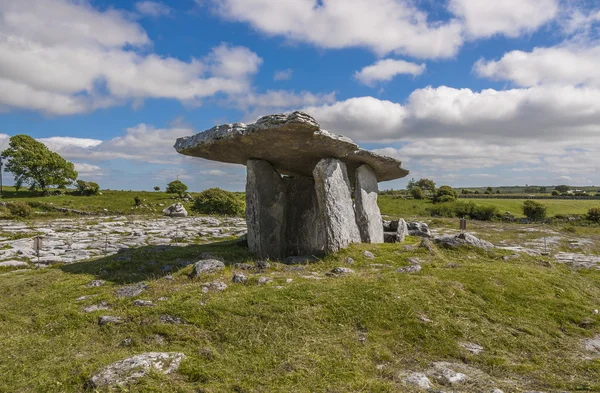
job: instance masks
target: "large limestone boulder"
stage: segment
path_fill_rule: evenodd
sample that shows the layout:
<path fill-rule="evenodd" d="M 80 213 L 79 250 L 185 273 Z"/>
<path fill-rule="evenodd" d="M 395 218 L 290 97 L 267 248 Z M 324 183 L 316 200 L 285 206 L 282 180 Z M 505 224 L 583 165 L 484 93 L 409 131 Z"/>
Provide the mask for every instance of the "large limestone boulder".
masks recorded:
<path fill-rule="evenodd" d="M 180 203 L 176 203 L 164 209 L 163 212 L 164 215 L 172 217 L 187 217 L 188 213 L 184 206 Z"/>
<path fill-rule="evenodd" d="M 219 125 L 196 135 L 177 139 L 174 147 L 181 154 L 223 162 L 245 164 L 252 158 L 267 161 L 282 174 L 312 177 L 313 169 L 322 158 L 337 158 L 346 164 L 350 179 L 354 180 L 354 172 L 360 165 L 367 164 L 372 168 L 378 181 L 386 181 L 406 176 L 409 172 L 401 167 L 401 162 L 393 158 L 380 155 L 360 148 L 349 138 L 331 133 L 321 128 L 314 118 L 303 112 L 294 112 L 290 114 L 279 114 L 262 117 L 256 123 L 248 125 L 241 123 Z"/>
<path fill-rule="evenodd" d="M 378 191 L 378 186 L 377 179 L 373 170 L 367 165 L 363 165 L 356 169 L 355 194 L 355 210 L 357 223 L 363 243 L 383 243 L 384 239 L 383 228 L 381 224 L 382 220 L 379 208 L 377 203 Z"/>
<path fill-rule="evenodd" d="M 315 181 L 315 186 L 319 208 L 320 220 L 324 227 L 325 241 L 325 252 L 335 252 L 346 247 L 351 243 L 360 243 L 361 239 L 355 216 L 351 195 L 351 188 L 345 164 L 339 160 L 335 159 L 323 159 L 316 166 L 313 173 Z"/>
<path fill-rule="evenodd" d="M 247 160 L 246 208 L 246 214 L 248 231 L 247 240 L 249 249 L 254 252 L 260 258 L 280 259 L 284 257 L 286 247 L 285 234 L 286 189 L 280 175 L 268 162 L 261 160 Z"/>
<path fill-rule="evenodd" d="M 437 243 L 450 248 L 457 248 L 463 246 L 470 246 L 487 250 L 488 249 L 495 248 L 493 244 L 485 240 L 480 239 L 473 235 L 469 233 L 461 233 L 456 235 L 444 235 L 435 237 L 434 240 Z"/>

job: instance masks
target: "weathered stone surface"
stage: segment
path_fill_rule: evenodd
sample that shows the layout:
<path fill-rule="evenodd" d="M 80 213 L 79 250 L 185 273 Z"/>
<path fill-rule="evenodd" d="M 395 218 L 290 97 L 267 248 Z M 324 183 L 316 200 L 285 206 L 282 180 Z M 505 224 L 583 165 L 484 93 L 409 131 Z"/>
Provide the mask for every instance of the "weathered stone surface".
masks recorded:
<path fill-rule="evenodd" d="M 138 284 L 127 286 L 121 288 L 116 291 L 116 295 L 119 297 L 134 297 L 140 295 L 148 286 L 147 284 L 139 283 Z"/>
<path fill-rule="evenodd" d="M 404 383 L 410 385 L 414 385 L 424 389 L 430 389 L 431 387 L 431 383 L 429 379 L 424 373 L 414 372 L 407 375 L 404 379 Z"/>
<path fill-rule="evenodd" d="M 114 316 L 100 316 L 98 320 L 98 324 L 101 326 L 109 324 L 119 324 L 124 322 L 122 318 Z M 91 310 L 94 311 L 96 310 Z"/>
<path fill-rule="evenodd" d="M 187 217 L 188 215 L 187 211 L 181 203 L 177 203 L 168 207 L 163 210 L 163 214 L 167 216 L 174 217 Z"/>
<path fill-rule="evenodd" d="M 381 214 L 377 203 L 378 193 L 378 186 L 377 179 L 373 170 L 367 165 L 362 165 L 356 169 L 355 186 L 355 206 L 356 220 L 363 243 L 383 243 L 384 240 Z"/>
<path fill-rule="evenodd" d="M 324 253 L 324 228 L 319 218 L 319 209 L 314 179 L 310 178 L 302 177 L 284 177 L 283 179 L 286 186 L 287 202 L 285 235 L 287 246 L 287 256 L 308 255 L 319 255 Z"/>
<path fill-rule="evenodd" d="M 286 189 L 280 174 L 266 161 L 252 159 L 247 161 L 246 208 L 246 214 L 248 230 L 247 240 L 249 249 L 261 258 L 281 259 L 285 256 L 286 244 L 285 239 Z"/>
<path fill-rule="evenodd" d="M 244 274 L 240 273 L 234 273 L 232 280 L 233 283 L 243 283 L 247 282 L 247 278 Z"/>
<path fill-rule="evenodd" d="M 205 259 L 207 260 L 202 260 L 195 263 L 193 269 L 191 273 L 191 277 L 199 277 L 203 275 L 212 273 L 218 271 L 222 270 L 226 267 L 223 262 L 215 259 Z"/>
<path fill-rule="evenodd" d="M 352 243 L 360 243 L 361 239 L 357 224 L 356 223 L 355 214 L 351 197 L 350 186 L 345 164 L 337 159 L 323 159 L 316 166 L 313 172 L 317 197 L 319 207 L 320 221 L 324 224 L 325 244 L 324 248 L 326 252 L 335 252 L 346 247 Z"/>
<path fill-rule="evenodd" d="M 170 374 L 178 369 L 181 362 L 186 356 L 182 353 L 173 352 L 171 353 L 150 352 L 148 353 L 140 354 L 114 363 L 106 367 L 91 377 L 90 382 L 91 387 L 121 386 L 145 376 L 152 371 L 164 374 Z"/>
<path fill-rule="evenodd" d="M 427 224 L 422 222 L 409 222 L 411 223 L 407 223 L 408 233 L 410 236 L 431 237 L 431 233 Z"/>
<path fill-rule="evenodd" d="M 338 275 L 351 274 L 355 273 L 355 271 L 349 268 L 345 267 L 336 267 L 331 270 L 331 271 L 334 275 Z"/>
<path fill-rule="evenodd" d="M 446 235 L 435 237 L 434 240 L 435 242 L 451 248 L 456 248 L 462 246 L 470 246 L 483 249 L 489 249 L 494 248 L 494 245 L 488 241 L 482 240 L 469 233 L 462 233 L 455 235 Z"/>
<path fill-rule="evenodd" d="M 408 227 L 406 221 L 403 219 L 399 219 L 398 222 L 398 227 L 396 231 L 397 235 L 396 241 L 399 242 L 404 242 L 406 237 L 408 234 Z"/>
<path fill-rule="evenodd" d="M 409 172 L 401 167 L 401 162 L 393 158 L 381 156 L 375 153 L 361 149 L 349 138 L 333 134 L 321 129 L 316 120 L 304 112 L 294 112 L 290 114 L 279 114 L 262 117 L 254 124 L 247 125 L 240 123 L 221 125 L 193 136 L 178 139 L 174 147 L 179 153 L 211 160 L 231 163 L 246 164 L 249 159 L 258 159 L 268 161 L 283 174 L 310 177 L 314 168 L 321 159 L 330 157 L 339 159 L 347 164 L 352 180 L 356 168 L 366 163 L 373 168 L 378 181 L 392 180 L 406 176 Z"/>
<path fill-rule="evenodd" d="M 9 260 L 11 261 L 6 261 L 0 262 L 0 267 L 29 267 L 29 264 L 26 262 L 21 261 L 17 261 Z"/>
<path fill-rule="evenodd" d="M 384 239 L 384 243 L 389 243 L 404 242 L 406 237 L 408 234 L 408 229 L 406 221 L 403 218 L 398 220 L 390 221 L 383 221 Z"/>
<path fill-rule="evenodd" d="M 288 257 L 283 260 L 283 263 L 287 265 L 296 265 L 314 263 L 318 262 L 320 260 L 316 257 L 311 255 L 306 255 L 302 256 L 292 256 Z"/>
<path fill-rule="evenodd" d="M 213 282 L 203 284 L 202 291 L 202 292 L 206 293 L 210 291 L 224 291 L 229 286 L 223 282 L 218 280 Z"/>

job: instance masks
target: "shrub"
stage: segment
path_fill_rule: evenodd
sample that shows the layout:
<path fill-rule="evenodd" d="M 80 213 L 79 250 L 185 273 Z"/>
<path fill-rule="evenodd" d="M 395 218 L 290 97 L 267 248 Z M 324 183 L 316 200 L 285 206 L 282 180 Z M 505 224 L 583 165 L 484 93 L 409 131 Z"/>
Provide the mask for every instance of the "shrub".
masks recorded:
<path fill-rule="evenodd" d="M 524 202 L 523 207 L 522 207 L 524 215 L 528 218 L 532 220 L 542 220 L 546 218 L 547 207 L 540 203 L 532 200 L 528 200 Z"/>
<path fill-rule="evenodd" d="M 499 213 L 498 207 L 491 205 L 476 205 L 472 212 L 471 211 L 470 217 L 477 220 L 486 221 L 490 221 L 496 217 Z"/>
<path fill-rule="evenodd" d="M 99 186 L 97 183 L 93 182 L 88 182 L 81 180 L 77 180 L 76 183 L 77 189 L 80 194 L 83 195 L 87 196 L 94 195 L 98 194 L 99 190 Z"/>
<path fill-rule="evenodd" d="M 156 191 L 160 191 L 160 186 L 154 186 L 154 190 Z"/>
<path fill-rule="evenodd" d="M 439 203 L 427 208 L 427 210 L 431 216 L 452 218 L 456 216 L 455 208 L 454 203 L 450 202 L 451 203 Z"/>
<path fill-rule="evenodd" d="M 142 201 L 140 197 L 139 196 L 135 196 L 134 199 L 135 206 L 140 206 L 142 203 Z"/>
<path fill-rule="evenodd" d="M 171 182 L 167 185 L 166 192 L 169 193 L 175 193 L 179 195 L 179 197 L 183 197 L 181 196 L 187 191 L 188 187 L 184 183 L 179 180 L 176 180 Z"/>
<path fill-rule="evenodd" d="M 425 199 L 425 194 L 423 190 L 420 187 L 416 186 L 410 190 L 410 192 L 411 196 L 415 199 L 419 199 L 420 200 Z"/>
<path fill-rule="evenodd" d="M 560 196 L 560 192 L 557 190 L 553 190 L 552 192 L 552 196 Z"/>
<path fill-rule="evenodd" d="M 245 210 L 245 203 L 233 193 L 217 188 L 210 188 L 199 193 L 192 208 L 199 213 L 206 214 L 233 215 L 242 215 Z"/>
<path fill-rule="evenodd" d="M 441 203 L 454 201 L 457 197 L 458 195 L 456 191 L 449 186 L 441 186 L 436 192 L 433 201 L 436 203 Z"/>
<path fill-rule="evenodd" d="M 590 208 L 587 213 L 586 218 L 590 221 L 597 222 L 595 223 L 600 222 L 600 208 Z"/>
<path fill-rule="evenodd" d="M 34 213 L 34 209 L 28 204 L 24 202 L 20 202 L 18 201 L 8 204 L 7 206 L 12 216 L 19 217 L 29 217 L 33 215 Z"/>
<path fill-rule="evenodd" d="M 441 197 L 437 198 L 435 202 L 438 203 L 442 203 L 453 202 L 457 199 L 453 196 L 449 195 L 442 195 Z"/>

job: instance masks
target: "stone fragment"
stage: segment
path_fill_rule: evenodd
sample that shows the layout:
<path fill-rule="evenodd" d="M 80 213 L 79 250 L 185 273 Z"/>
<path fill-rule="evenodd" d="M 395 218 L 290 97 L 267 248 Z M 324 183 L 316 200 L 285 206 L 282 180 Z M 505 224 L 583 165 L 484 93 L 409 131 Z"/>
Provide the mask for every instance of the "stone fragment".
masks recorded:
<path fill-rule="evenodd" d="M 315 180 L 315 186 L 319 207 L 320 221 L 324 224 L 325 244 L 325 252 L 335 252 L 346 247 L 352 243 L 360 243 L 360 235 L 356 221 L 350 191 L 350 184 L 346 169 L 346 165 L 336 159 L 323 159 L 316 166 L 313 172 Z"/>
<path fill-rule="evenodd" d="M 160 315 L 159 320 L 160 322 L 170 324 L 182 324 L 185 322 L 179 317 L 170 315 L 164 314 L 166 315 Z"/>
<path fill-rule="evenodd" d="M 265 270 L 270 268 L 271 266 L 271 265 L 268 261 L 260 260 L 258 261 L 256 261 L 256 268 L 260 270 Z"/>
<path fill-rule="evenodd" d="M 477 355 L 481 353 L 484 349 L 483 347 L 479 345 L 474 343 L 464 342 L 465 343 L 460 343 L 459 345 L 464 348 L 471 353 L 475 355 Z"/>
<path fill-rule="evenodd" d="M 247 278 L 244 274 L 240 273 L 234 273 L 232 280 L 233 283 L 243 283 L 247 282 Z"/>
<path fill-rule="evenodd" d="M 418 272 L 422 269 L 421 265 L 417 264 L 416 265 L 412 265 L 404 267 L 398 268 L 397 271 L 399 273 L 414 273 Z"/>
<path fill-rule="evenodd" d="M 285 239 L 286 191 L 281 175 L 266 161 L 252 159 L 247 161 L 246 206 L 246 218 L 248 229 L 247 239 L 249 249 L 260 258 L 282 259 L 285 255 L 286 245 Z"/>
<path fill-rule="evenodd" d="M 148 286 L 147 284 L 139 283 L 137 284 L 123 287 L 117 290 L 116 293 L 117 297 L 134 297 L 140 295 Z"/>
<path fill-rule="evenodd" d="M 403 379 L 405 384 L 417 386 L 424 389 L 430 389 L 431 387 L 431 383 L 428 377 L 423 373 L 415 372 L 413 372 L 409 374 Z"/>
<path fill-rule="evenodd" d="M 396 242 L 404 242 L 406 237 L 409 233 L 407 224 L 405 220 L 404 219 L 400 219 L 399 218 L 397 226 L 398 225 L 396 232 Z"/>
<path fill-rule="evenodd" d="M 430 375 L 440 383 L 446 385 L 454 385 L 461 384 L 467 381 L 468 379 L 467 375 L 456 371 L 451 368 L 451 364 L 446 362 L 437 362 L 433 364 L 433 369 Z"/>
<path fill-rule="evenodd" d="M 149 300 L 144 300 L 138 299 L 134 301 L 134 305 L 142 307 L 150 307 L 154 306 L 154 304 L 153 302 Z"/>
<path fill-rule="evenodd" d="M 263 285 L 269 283 L 273 281 L 273 279 L 269 277 L 262 276 L 258 278 L 258 283 L 259 285 Z"/>
<path fill-rule="evenodd" d="M 101 326 L 109 324 L 120 324 L 124 322 L 122 318 L 113 316 L 100 316 L 98 320 L 98 324 Z"/>
<path fill-rule="evenodd" d="M 320 260 L 316 257 L 311 255 L 306 255 L 302 256 L 292 256 L 288 257 L 283 260 L 283 263 L 287 265 L 297 265 L 315 263 L 319 261 Z"/>
<path fill-rule="evenodd" d="M 408 233 L 408 235 L 412 236 L 427 237 L 427 238 L 431 237 L 431 233 L 427 224 L 423 222 L 409 222 L 411 223 L 407 223 Z"/>
<path fill-rule="evenodd" d="M 96 305 L 91 305 L 83 308 L 84 311 L 88 313 L 89 313 L 102 310 L 108 310 L 111 308 L 107 305 L 109 304 L 105 301 L 103 301 Z"/>
<path fill-rule="evenodd" d="M 163 210 L 163 214 L 170 217 L 187 217 L 188 213 L 185 208 L 181 203 L 176 203 L 171 205 Z"/>
<path fill-rule="evenodd" d="M 123 386 L 147 375 L 152 371 L 162 374 L 169 374 L 175 372 L 179 367 L 181 362 L 185 357 L 184 353 L 170 352 L 172 353 L 150 352 L 133 356 L 116 362 L 106 367 L 98 372 L 90 378 L 89 382 L 92 387 L 98 388 L 112 386 Z"/>
<path fill-rule="evenodd" d="M 214 259 L 205 259 L 194 263 L 193 269 L 190 275 L 192 277 L 199 277 L 208 274 L 223 270 L 225 269 L 225 264 L 221 261 Z"/>
<path fill-rule="evenodd" d="M 494 245 L 488 241 L 482 240 L 469 233 L 462 233 L 455 235 L 446 235 L 435 237 L 434 240 L 437 243 L 450 248 L 457 248 L 463 246 L 470 246 L 487 250 L 488 249 L 494 248 Z"/>
<path fill-rule="evenodd" d="M 244 270 L 253 270 L 254 266 L 248 263 L 237 263 L 233 266 L 237 269 Z"/>
<path fill-rule="evenodd" d="M 600 335 L 597 336 L 593 338 L 584 340 L 584 347 L 586 351 L 593 352 L 600 354 Z"/>
<path fill-rule="evenodd" d="M 374 259 L 375 257 L 375 256 L 372 252 L 368 251 L 363 251 L 363 256 L 368 259 Z"/>
<path fill-rule="evenodd" d="M 87 284 L 87 287 L 99 287 L 105 285 L 105 281 L 103 280 L 94 280 Z"/>
<path fill-rule="evenodd" d="M 224 291 L 228 287 L 224 282 L 220 281 L 216 281 L 212 282 L 203 284 L 202 291 L 202 292 L 206 293 L 210 291 Z"/>
<path fill-rule="evenodd" d="M 332 269 L 331 272 L 332 273 L 336 275 L 352 274 L 356 272 L 355 271 L 349 268 L 345 267 L 336 267 Z"/>
<path fill-rule="evenodd" d="M 319 255 L 324 253 L 324 228 L 319 217 L 319 209 L 315 185 L 315 181 L 311 178 L 297 176 L 283 178 L 286 188 L 287 201 L 285 234 L 287 251 L 285 255 Z"/>
<path fill-rule="evenodd" d="M 376 176 L 372 169 L 367 165 L 362 165 L 356 169 L 355 188 L 355 204 L 356 220 L 360 234 L 363 243 L 383 243 L 384 241 L 381 214 L 377 203 L 378 191 L 378 185 Z"/>

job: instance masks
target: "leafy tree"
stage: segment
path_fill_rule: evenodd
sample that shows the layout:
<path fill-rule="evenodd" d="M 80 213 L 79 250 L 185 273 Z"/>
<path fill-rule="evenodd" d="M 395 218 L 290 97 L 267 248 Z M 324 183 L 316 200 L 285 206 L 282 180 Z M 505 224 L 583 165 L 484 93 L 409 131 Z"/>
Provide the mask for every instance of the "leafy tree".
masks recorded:
<path fill-rule="evenodd" d="M 192 208 L 196 211 L 203 214 L 241 215 L 245 212 L 245 205 L 244 201 L 238 198 L 234 193 L 223 190 L 219 188 L 210 188 L 199 193 Z"/>
<path fill-rule="evenodd" d="M 498 188 L 496 191 L 496 194 L 501 194 L 501 192 Z"/>
<path fill-rule="evenodd" d="M 540 186 L 538 192 L 543 194 L 547 192 L 547 188 L 542 186 L 541 188 Z"/>
<path fill-rule="evenodd" d="M 434 196 L 434 200 L 432 200 L 436 203 L 441 202 L 448 202 L 453 201 L 457 198 L 458 194 L 452 187 L 448 186 L 441 186 L 436 192 Z"/>
<path fill-rule="evenodd" d="M 493 190 L 492 187 L 487 187 L 486 191 L 489 191 L 490 195 L 491 194 Z"/>
<path fill-rule="evenodd" d="M 416 181 L 413 177 L 412 179 L 408 181 L 407 188 L 406 186 L 407 191 L 411 192 L 414 188 L 415 187 L 417 186 Z"/>
<path fill-rule="evenodd" d="M 5 166 L 6 170 L 14 175 L 16 188 L 20 189 L 24 184 L 29 185 L 32 190 L 40 188 L 45 194 L 49 186 L 55 186 L 60 187 L 73 183 L 77 177 L 77 173 L 72 162 L 67 161 L 58 154 L 49 150 L 43 143 L 39 142 L 27 135 L 16 135 L 10 138 L 9 147 L 1 153 L 1 157 L 8 160 Z"/>
<path fill-rule="evenodd" d="M 81 180 L 77 180 L 76 183 L 77 188 L 78 192 L 82 195 L 88 196 L 93 195 L 97 195 L 99 191 L 99 186 L 97 183 L 93 182 L 88 182 Z"/>
<path fill-rule="evenodd" d="M 528 218 L 532 220 L 542 220 L 546 218 L 546 214 L 547 208 L 546 206 L 538 202 L 532 200 L 528 200 L 524 202 L 523 207 L 522 207 L 524 215 Z"/>
<path fill-rule="evenodd" d="M 561 193 L 565 193 L 570 190 L 571 190 L 571 187 L 567 185 L 560 185 L 555 187 L 555 190 L 559 191 Z"/>
<path fill-rule="evenodd" d="M 184 183 L 179 180 L 174 180 L 167 185 L 166 192 L 169 193 L 175 193 L 179 195 L 179 197 L 183 197 L 181 196 L 187 191 L 188 187 Z"/>
<path fill-rule="evenodd" d="M 420 187 L 416 186 L 412 188 L 410 192 L 411 196 L 415 199 L 419 199 L 420 200 L 425 199 L 425 195 L 423 191 Z"/>
<path fill-rule="evenodd" d="M 156 191 L 160 191 L 160 186 L 155 186 L 154 189 Z"/>
<path fill-rule="evenodd" d="M 553 190 L 552 192 L 552 196 L 560 196 L 561 193 L 557 190 Z"/>
<path fill-rule="evenodd" d="M 435 183 L 433 180 L 429 179 L 422 178 L 415 184 L 419 187 L 424 191 L 431 192 L 429 193 L 434 194 L 436 190 Z"/>

